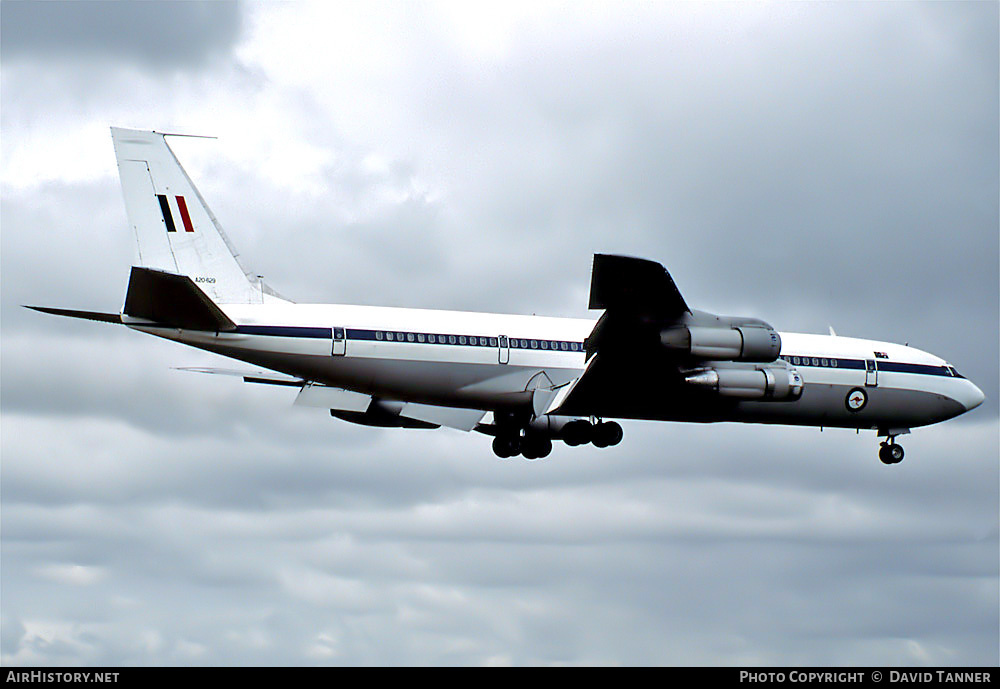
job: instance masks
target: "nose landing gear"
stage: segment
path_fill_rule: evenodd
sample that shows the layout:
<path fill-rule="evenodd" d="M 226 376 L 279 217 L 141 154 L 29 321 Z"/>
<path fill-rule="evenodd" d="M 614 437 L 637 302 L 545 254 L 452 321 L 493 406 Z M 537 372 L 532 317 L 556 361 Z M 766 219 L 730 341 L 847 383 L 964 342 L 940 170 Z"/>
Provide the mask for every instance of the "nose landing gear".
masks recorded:
<path fill-rule="evenodd" d="M 878 436 L 886 436 L 887 440 L 880 442 L 879 458 L 882 463 L 888 465 L 900 463 L 904 457 L 904 451 L 903 447 L 894 441 L 897 436 L 909 433 L 909 429 L 878 429 Z"/>
<path fill-rule="evenodd" d="M 879 458 L 881 462 L 887 465 L 896 464 L 902 461 L 904 454 L 904 450 L 902 446 L 894 443 L 892 440 L 881 442 L 879 453 Z"/>

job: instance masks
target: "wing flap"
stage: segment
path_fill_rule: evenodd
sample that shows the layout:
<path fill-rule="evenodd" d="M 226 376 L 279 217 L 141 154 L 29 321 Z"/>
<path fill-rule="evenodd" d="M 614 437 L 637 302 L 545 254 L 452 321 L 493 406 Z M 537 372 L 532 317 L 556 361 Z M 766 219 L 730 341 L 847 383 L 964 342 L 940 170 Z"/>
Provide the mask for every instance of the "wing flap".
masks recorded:
<path fill-rule="evenodd" d="M 467 432 L 473 430 L 486 414 L 484 410 L 461 408 L 454 408 L 412 403 L 406 403 L 400 411 L 400 416 L 441 426 L 445 426 Z"/>
<path fill-rule="evenodd" d="M 294 404 L 302 406 L 316 407 L 339 411 L 356 412 L 366 412 L 373 398 L 369 395 L 338 388 L 314 384 L 306 384 L 302 388 L 295 400 Z"/>

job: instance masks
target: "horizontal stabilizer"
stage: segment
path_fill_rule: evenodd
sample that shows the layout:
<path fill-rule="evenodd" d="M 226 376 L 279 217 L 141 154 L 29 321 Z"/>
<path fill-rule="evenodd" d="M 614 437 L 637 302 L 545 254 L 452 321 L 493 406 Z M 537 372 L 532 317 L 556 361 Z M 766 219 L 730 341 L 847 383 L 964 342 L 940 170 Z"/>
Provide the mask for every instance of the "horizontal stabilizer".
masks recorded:
<path fill-rule="evenodd" d="M 306 380 L 268 371 L 252 371 L 233 369 L 198 367 L 176 367 L 175 370 L 220 375 L 234 376 L 243 378 L 243 382 L 284 386 L 301 387 L 306 384 Z"/>
<path fill-rule="evenodd" d="M 221 332 L 236 330 L 236 325 L 219 308 L 188 276 L 133 266 L 125 302 L 124 314 L 129 317 L 148 320 L 156 323 L 184 329 Z"/>
<path fill-rule="evenodd" d="M 121 315 L 117 313 L 107 313 L 86 311 L 54 308 L 50 307 L 28 306 L 24 307 L 41 312 L 50 314 L 111 323 L 122 324 Z"/>

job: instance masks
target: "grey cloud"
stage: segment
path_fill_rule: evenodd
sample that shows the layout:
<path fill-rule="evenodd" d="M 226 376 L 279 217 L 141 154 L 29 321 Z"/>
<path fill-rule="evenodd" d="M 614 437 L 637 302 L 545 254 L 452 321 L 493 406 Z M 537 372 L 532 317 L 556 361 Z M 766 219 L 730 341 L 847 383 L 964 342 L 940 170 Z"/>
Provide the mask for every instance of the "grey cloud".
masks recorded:
<path fill-rule="evenodd" d="M 2 623 L 0 623 L 0 644 L 2 644 L 2 651 L 4 655 L 12 655 L 16 654 L 24 637 L 26 629 L 20 620 L 10 616 L 9 613 L 4 616 Z"/>
<path fill-rule="evenodd" d="M 37 60 L 76 60 L 82 57 L 122 60 L 158 69 L 198 67 L 214 55 L 229 52 L 240 36 L 243 23 L 239 2 L 116 2 L 106 1 L 70 2 L 34 2 L 11 0 L 2 5 L 2 56 L 4 61 Z"/>
<path fill-rule="evenodd" d="M 407 507 L 360 511 L 308 497 L 300 509 L 271 508 L 263 513 L 176 504 L 138 504 L 123 513 L 108 503 L 97 520 L 78 508 L 6 507 L 5 572 L 20 599 L 50 601 L 52 615 L 71 615 L 97 636 L 100 653 L 114 653 L 119 633 L 137 637 L 154 628 L 164 643 L 120 651 L 134 662 L 186 662 L 172 652 L 178 639 L 192 640 L 225 662 L 316 662 L 302 651 L 321 636 L 343 654 L 319 660 L 336 663 L 481 663 L 501 655 L 518 664 L 565 662 L 674 663 L 784 662 L 831 663 L 847 658 L 881 658 L 882 664 L 917 662 L 897 639 L 910 637 L 929 647 L 928 662 L 960 663 L 995 657 L 988 624 L 997 603 L 994 590 L 976 585 L 995 569 L 995 543 L 970 544 L 961 531 L 968 518 L 942 503 L 884 502 L 884 492 L 866 497 L 850 488 L 831 494 L 827 485 L 775 494 L 767 477 L 734 490 L 745 504 L 726 513 L 727 494 L 703 477 L 649 482 L 649 471 L 663 461 L 645 456 L 638 444 L 599 461 L 644 465 L 647 470 L 617 483 L 597 482 L 587 491 L 534 481 L 535 468 L 554 467 L 572 483 L 573 469 L 591 458 L 562 456 L 547 465 L 501 464 L 524 478 L 520 489 L 477 489 L 467 478 L 453 499 L 427 498 Z M 102 618 L 75 609 L 91 610 L 112 593 L 103 586 L 67 591 L 47 581 L 24 581 L 17 572 L 50 561 L 79 561 L 82 556 L 130 582 L 116 592 L 134 600 L 134 608 L 110 612 L 116 624 L 95 626 Z M 970 488 L 993 480 L 975 476 L 973 460 L 950 467 L 962 479 L 952 488 L 937 487 L 935 463 L 920 464 L 914 477 L 929 491 L 985 507 Z M 52 546 L 42 551 L 25 534 L 24 525 L 45 518 Z M 779 464 L 795 465 L 811 442 L 804 437 L 773 454 Z M 834 531 L 829 539 L 818 539 L 809 516 L 824 510 Z M 712 434 L 726 446 L 746 441 L 744 429 L 728 428 Z M 724 474 L 726 453 L 701 460 L 706 472 Z M 861 462 L 844 467 L 856 481 L 876 468 Z M 829 439 L 843 453 L 854 437 L 843 433 Z M 774 503 L 787 504 L 790 493 L 801 507 L 777 514 Z M 852 645 L 859 634 L 879 651 L 862 651 Z M 168 615 L 152 601 L 167 601 L 183 615 Z M 208 619 L 198 611 L 210 597 L 213 613 Z M 446 459 L 455 472 L 470 458 Z M 488 460 L 478 464 L 495 475 L 497 464 Z M 935 433 L 931 443 L 947 442 L 947 433 Z M 852 536 L 852 520 L 866 536 Z M 77 655 L 88 663 L 109 658 Z M 410 444 L 396 436 L 394 449 Z M 255 479 L 258 491 L 271 479 Z M 229 481 L 242 469 L 232 464 Z"/>

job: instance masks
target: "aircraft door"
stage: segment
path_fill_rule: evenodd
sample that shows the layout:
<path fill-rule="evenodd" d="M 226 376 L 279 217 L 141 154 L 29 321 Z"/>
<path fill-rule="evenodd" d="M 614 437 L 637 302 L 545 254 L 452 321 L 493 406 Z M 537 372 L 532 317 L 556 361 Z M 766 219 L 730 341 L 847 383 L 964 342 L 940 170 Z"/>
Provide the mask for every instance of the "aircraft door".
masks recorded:
<path fill-rule="evenodd" d="M 509 361 L 509 339 L 505 336 L 501 335 L 499 338 L 499 364 L 507 364 Z"/>
<path fill-rule="evenodd" d="M 334 327 L 332 330 L 332 356 L 344 356 L 346 353 L 346 329 L 342 327 Z"/>
<path fill-rule="evenodd" d="M 876 362 L 873 358 L 872 360 L 866 360 L 866 379 L 865 386 L 876 387 L 877 385 L 877 369 Z"/>

